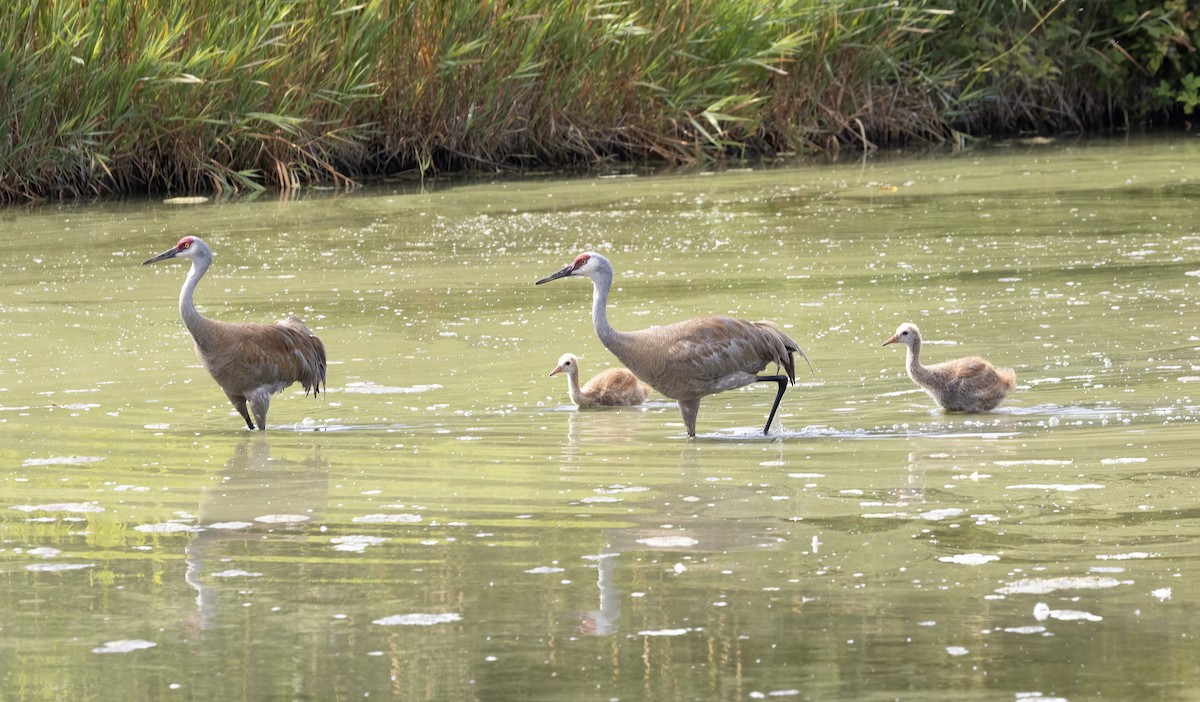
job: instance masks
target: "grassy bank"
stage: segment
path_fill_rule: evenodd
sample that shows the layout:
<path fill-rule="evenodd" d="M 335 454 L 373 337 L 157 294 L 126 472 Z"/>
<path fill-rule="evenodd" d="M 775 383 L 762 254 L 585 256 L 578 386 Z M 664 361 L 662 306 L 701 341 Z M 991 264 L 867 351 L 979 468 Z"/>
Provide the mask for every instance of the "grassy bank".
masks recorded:
<path fill-rule="evenodd" d="M 336 2 L 309 0 L 109 0 L 7 3 L 0 11 L 0 53 L 0 200 L 9 202 L 121 192 L 196 192 L 297 186 L 317 182 L 343 185 L 373 175 L 470 169 L 583 166 L 613 160 L 684 162 L 719 157 L 830 150 L 1016 131 L 1096 128 L 1184 118 L 1200 101 L 1199 19 L 1184 0 L 1085 2 L 1023 2 L 1019 0 L 918 0 L 896 4 L 863 0 L 631 0 L 626 2 L 439 0 Z"/>

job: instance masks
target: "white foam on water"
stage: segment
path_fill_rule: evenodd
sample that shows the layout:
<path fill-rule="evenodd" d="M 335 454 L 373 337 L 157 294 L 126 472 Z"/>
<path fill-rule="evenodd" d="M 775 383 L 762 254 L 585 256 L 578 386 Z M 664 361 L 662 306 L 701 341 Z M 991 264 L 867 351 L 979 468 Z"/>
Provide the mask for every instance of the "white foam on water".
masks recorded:
<path fill-rule="evenodd" d="M 255 517 L 255 522 L 277 524 L 301 523 L 310 521 L 310 517 L 304 515 L 282 514 L 269 514 Z"/>
<path fill-rule="evenodd" d="M 348 552 L 363 553 L 367 547 L 379 545 L 390 540 L 386 537 L 382 537 L 366 535 L 350 535 L 333 538 L 330 542 L 335 550 Z"/>
<path fill-rule="evenodd" d="M 134 530 L 145 533 L 167 533 L 190 532 L 197 532 L 203 529 L 191 525 L 174 522 L 163 522 L 165 523 L 144 524 L 135 526 Z"/>
<path fill-rule="evenodd" d="M 369 514 L 353 518 L 351 522 L 360 523 L 418 523 L 424 519 L 419 515 L 404 513 L 399 514 Z"/>
<path fill-rule="evenodd" d="M 1000 556 L 975 553 L 969 553 L 967 554 L 961 554 L 950 556 L 943 556 L 938 558 L 939 561 L 949 563 L 965 565 L 982 565 L 991 562 L 1000 560 Z"/>
<path fill-rule="evenodd" d="M 229 569 L 224 571 L 213 573 L 211 577 L 223 578 L 246 577 L 262 577 L 262 572 L 254 572 L 238 569 Z"/>
<path fill-rule="evenodd" d="M 564 569 L 560 567 L 542 566 L 526 570 L 523 572 L 530 574 L 548 574 L 564 572 Z"/>
<path fill-rule="evenodd" d="M 61 572 L 75 570 L 81 570 L 95 567 L 95 564 L 69 563 L 34 563 L 26 566 L 26 570 L 32 572 Z"/>
<path fill-rule="evenodd" d="M 687 628 L 679 628 L 677 629 L 645 630 L 636 632 L 638 636 L 681 636 L 699 629 Z"/>
<path fill-rule="evenodd" d="M 1101 484 L 1042 484 L 1033 483 L 1029 484 L 1020 484 L 1007 486 L 1007 489 L 1020 489 L 1043 490 L 1048 490 L 1060 492 L 1073 492 L 1082 490 L 1103 489 L 1106 487 Z"/>
<path fill-rule="evenodd" d="M 996 592 L 1002 594 L 1048 594 L 1057 590 L 1080 589 L 1107 589 L 1130 583 L 1132 581 L 1121 581 L 1110 577 L 1098 576 L 1067 576 L 1052 578 L 1031 578 L 1015 581 L 997 589 Z"/>
<path fill-rule="evenodd" d="M 209 529 L 230 530 L 245 529 L 253 526 L 253 522 L 231 521 L 229 522 L 217 522 L 205 526 Z"/>
<path fill-rule="evenodd" d="M 26 512 L 42 511 L 51 512 L 97 513 L 105 511 L 104 508 L 94 503 L 50 503 L 52 504 L 32 505 L 15 505 L 10 507 L 10 509 Z"/>
<path fill-rule="evenodd" d="M 1095 557 L 1100 560 L 1131 560 L 1146 559 L 1160 557 L 1161 554 L 1144 552 L 1130 552 L 1121 554 L 1100 554 Z"/>
<path fill-rule="evenodd" d="M 684 548 L 697 545 L 699 541 L 690 537 L 678 536 L 661 536 L 659 537 L 650 537 L 643 539 L 638 539 L 637 542 L 655 548 Z"/>
<path fill-rule="evenodd" d="M 157 643 L 139 639 L 132 639 L 128 640 L 119 640 L 106 642 L 100 647 L 92 649 L 93 653 L 105 654 L 114 653 L 126 653 L 155 647 Z"/>
<path fill-rule="evenodd" d="M 457 613 L 410 613 L 389 616 L 374 620 L 372 623 L 384 626 L 430 626 L 438 624 L 462 621 L 461 615 Z"/>
<path fill-rule="evenodd" d="M 368 381 L 347 383 L 341 390 L 342 392 L 356 394 L 407 394 L 425 392 L 442 388 L 444 386 L 437 384 L 431 384 L 408 386 L 382 386 Z"/>
<path fill-rule="evenodd" d="M 1095 622 L 1102 621 L 1102 617 L 1084 611 L 1074 610 L 1055 610 L 1050 608 L 1047 604 L 1039 602 L 1035 606 L 1033 612 L 1034 617 L 1039 621 L 1044 621 L 1048 619 L 1054 619 L 1064 621 L 1091 621 Z"/>
<path fill-rule="evenodd" d="M 52 465 L 84 465 L 105 460 L 101 457 L 89 456 L 55 456 L 57 457 L 37 458 L 32 458 L 23 460 L 21 466 L 30 467 Z"/>

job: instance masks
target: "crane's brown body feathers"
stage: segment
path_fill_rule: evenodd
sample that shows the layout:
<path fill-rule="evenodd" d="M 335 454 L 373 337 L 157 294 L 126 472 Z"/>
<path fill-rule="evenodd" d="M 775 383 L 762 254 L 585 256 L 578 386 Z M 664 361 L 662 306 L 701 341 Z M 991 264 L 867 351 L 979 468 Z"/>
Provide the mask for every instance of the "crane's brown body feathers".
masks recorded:
<path fill-rule="evenodd" d="M 698 400 L 704 396 L 742 387 L 756 382 L 758 374 L 774 363 L 784 370 L 792 384 L 796 381 L 794 355 L 801 347 L 771 322 L 754 322 L 723 316 L 704 316 L 666 325 L 626 333 L 609 348 L 625 366 L 661 394 L 674 400 Z"/>

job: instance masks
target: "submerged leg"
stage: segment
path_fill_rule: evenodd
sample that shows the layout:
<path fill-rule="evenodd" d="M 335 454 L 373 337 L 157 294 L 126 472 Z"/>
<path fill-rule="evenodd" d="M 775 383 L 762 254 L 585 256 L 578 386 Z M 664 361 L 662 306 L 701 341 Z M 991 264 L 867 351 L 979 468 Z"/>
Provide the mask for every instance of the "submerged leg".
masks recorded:
<path fill-rule="evenodd" d="M 678 400 L 678 404 L 685 426 L 689 438 L 694 438 L 696 434 L 695 426 L 700 402 L 699 398 L 691 400 Z"/>
<path fill-rule="evenodd" d="M 270 402 L 270 393 L 263 389 L 257 389 L 248 396 L 250 407 L 258 424 L 258 429 L 265 432 L 266 426 L 266 417 Z"/>
<path fill-rule="evenodd" d="M 256 428 L 247 409 L 247 398 L 243 396 L 235 396 L 226 394 L 230 401 L 245 421 L 249 429 L 254 430 Z"/>
<path fill-rule="evenodd" d="M 777 375 L 775 376 L 756 376 L 756 382 L 774 382 L 778 384 L 778 391 L 764 429 L 764 435 L 768 434 L 781 401 L 786 390 L 789 379 L 786 375 Z"/>

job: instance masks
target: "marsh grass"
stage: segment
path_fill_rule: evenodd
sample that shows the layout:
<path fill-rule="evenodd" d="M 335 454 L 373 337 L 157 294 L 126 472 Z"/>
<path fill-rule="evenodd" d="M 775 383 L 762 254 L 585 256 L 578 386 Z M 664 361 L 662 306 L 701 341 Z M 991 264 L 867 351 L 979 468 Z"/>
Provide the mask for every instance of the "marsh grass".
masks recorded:
<path fill-rule="evenodd" d="M 310 0 L 108 0 L 33 0 L 0 8 L 0 119 L 0 199 L 10 201 L 140 192 L 241 191 L 324 182 L 339 186 L 380 174 L 584 166 L 615 160 L 685 163 L 712 158 L 872 147 L 876 144 L 946 139 L 967 125 L 1008 118 L 1010 125 L 1033 126 L 1055 83 L 1034 76 L 1023 83 L 1011 79 L 1028 68 L 1018 60 L 1044 60 L 1043 77 L 1054 72 L 1053 57 L 1009 50 L 1004 32 L 1045 35 L 1049 26 L 1020 2 L 982 2 L 983 11 L 918 2 L 843 0 L 616 0 L 365 0 L 359 3 Z M 997 25 L 984 12 L 1013 18 L 1004 30 L 963 35 L 954 28 Z M 996 99 L 1003 91 L 1030 87 L 1034 107 Z"/>

